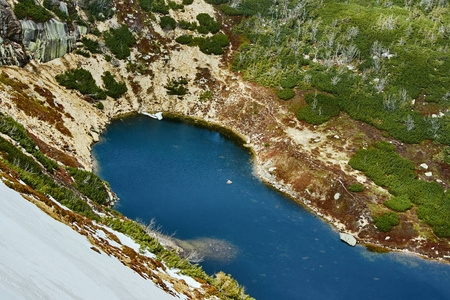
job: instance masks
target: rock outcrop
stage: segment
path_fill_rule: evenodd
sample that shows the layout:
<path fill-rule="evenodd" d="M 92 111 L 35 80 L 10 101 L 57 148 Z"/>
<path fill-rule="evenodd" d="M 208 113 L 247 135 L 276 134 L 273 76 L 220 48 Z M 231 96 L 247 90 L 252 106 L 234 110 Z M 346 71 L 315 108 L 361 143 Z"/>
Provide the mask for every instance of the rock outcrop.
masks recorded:
<path fill-rule="evenodd" d="M 44 23 L 36 23 L 31 20 L 25 20 L 20 22 L 23 34 L 23 43 L 31 58 L 46 62 L 63 56 L 67 53 L 73 51 L 76 47 L 76 41 L 79 40 L 81 35 L 87 33 L 87 28 L 83 26 L 74 25 L 73 30 L 69 30 L 68 25 L 53 18 Z"/>
<path fill-rule="evenodd" d="M 21 42 L 21 35 L 22 31 L 20 22 L 15 16 L 9 3 L 5 0 L 0 0 L 0 65 L 14 65 L 23 66 L 28 63 L 28 57 L 26 53 L 23 45 Z"/>

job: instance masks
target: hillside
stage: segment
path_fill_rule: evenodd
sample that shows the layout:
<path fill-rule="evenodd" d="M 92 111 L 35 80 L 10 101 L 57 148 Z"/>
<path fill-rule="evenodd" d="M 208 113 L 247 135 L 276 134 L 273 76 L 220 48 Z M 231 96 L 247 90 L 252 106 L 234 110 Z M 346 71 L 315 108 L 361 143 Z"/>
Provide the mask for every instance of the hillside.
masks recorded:
<path fill-rule="evenodd" d="M 115 200 L 106 183 L 92 174 L 91 147 L 112 119 L 131 113 L 162 113 L 164 118 L 178 119 L 238 136 L 254 153 L 256 174 L 277 190 L 281 191 L 368 247 L 410 252 L 437 260 L 450 261 L 449 135 L 450 131 L 448 41 L 450 26 L 449 4 L 444 1 L 321 1 L 311 0 L 259 1 L 193 0 L 173 1 L 153 0 L 65 1 L 47 0 L 40 4 L 25 0 L 15 4 L 0 0 L 2 23 L 0 53 L 0 132 L 5 140 L 0 151 L 5 174 L 24 182 L 37 193 L 61 203 L 79 215 L 111 227 L 118 227 L 117 214 L 111 210 Z M 202 278 L 204 293 L 224 298 L 245 297 L 234 280 L 229 292 L 221 288 L 227 280 L 222 275 L 210 277 L 188 264 L 186 259 L 174 258 L 152 242 L 144 247 L 155 248 L 158 261 L 182 265 L 186 274 Z M 65 188 L 77 195 L 68 197 Z"/>

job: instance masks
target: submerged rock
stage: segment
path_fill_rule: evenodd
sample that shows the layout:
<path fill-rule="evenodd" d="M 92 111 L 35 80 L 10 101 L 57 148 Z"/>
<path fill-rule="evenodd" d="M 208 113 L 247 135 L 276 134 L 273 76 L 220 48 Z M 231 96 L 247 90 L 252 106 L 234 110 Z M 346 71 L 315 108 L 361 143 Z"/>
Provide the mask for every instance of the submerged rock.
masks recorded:
<path fill-rule="evenodd" d="M 354 247 L 355 246 L 357 242 L 355 238 L 352 235 L 344 233 L 339 233 L 339 236 L 341 240 L 349 245 Z"/>
<path fill-rule="evenodd" d="M 45 62 L 61 57 L 72 51 L 76 48 L 76 41 L 80 39 L 81 35 L 87 33 L 87 28 L 83 27 L 84 26 L 73 25 L 73 30 L 71 31 L 66 23 L 57 20 L 53 18 L 44 23 L 36 23 L 31 20 L 24 20 L 20 22 L 23 34 L 23 43 L 32 58 Z"/>

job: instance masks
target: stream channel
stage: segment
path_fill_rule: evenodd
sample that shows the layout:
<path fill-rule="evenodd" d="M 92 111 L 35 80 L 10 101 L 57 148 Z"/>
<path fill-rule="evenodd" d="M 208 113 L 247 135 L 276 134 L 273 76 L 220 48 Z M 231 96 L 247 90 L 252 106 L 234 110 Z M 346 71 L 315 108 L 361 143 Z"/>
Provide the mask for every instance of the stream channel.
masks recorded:
<path fill-rule="evenodd" d="M 128 217 L 149 223 L 152 218 L 161 226 L 164 233 L 173 235 L 205 258 L 200 264 L 209 275 L 221 270 L 232 275 L 242 285 L 251 296 L 258 299 L 450 299 L 450 265 L 426 260 L 410 255 L 395 253 L 382 254 L 369 252 L 362 246 L 350 247 L 339 240 L 338 233 L 329 225 L 292 200 L 269 188 L 254 176 L 252 159 L 249 153 L 219 133 L 178 122 L 158 121 L 141 115 L 114 120 L 93 149 L 93 155 L 97 164 L 97 173 L 109 183 L 120 199 L 115 208 Z"/>

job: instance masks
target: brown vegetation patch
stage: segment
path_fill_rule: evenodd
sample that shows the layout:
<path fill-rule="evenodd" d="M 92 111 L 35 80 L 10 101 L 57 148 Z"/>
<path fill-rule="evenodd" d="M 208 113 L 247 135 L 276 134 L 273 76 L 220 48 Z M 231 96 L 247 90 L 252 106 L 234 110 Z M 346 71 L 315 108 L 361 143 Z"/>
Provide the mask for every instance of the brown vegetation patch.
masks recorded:
<path fill-rule="evenodd" d="M 74 167 L 75 168 L 82 167 L 82 164 L 78 162 L 78 160 L 72 156 L 68 155 L 65 153 L 45 143 L 40 139 L 33 134 L 29 132 L 27 133 L 37 146 L 38 146 L 39 150 L 49 157 L 64 164 L 66 166 Z"/>

